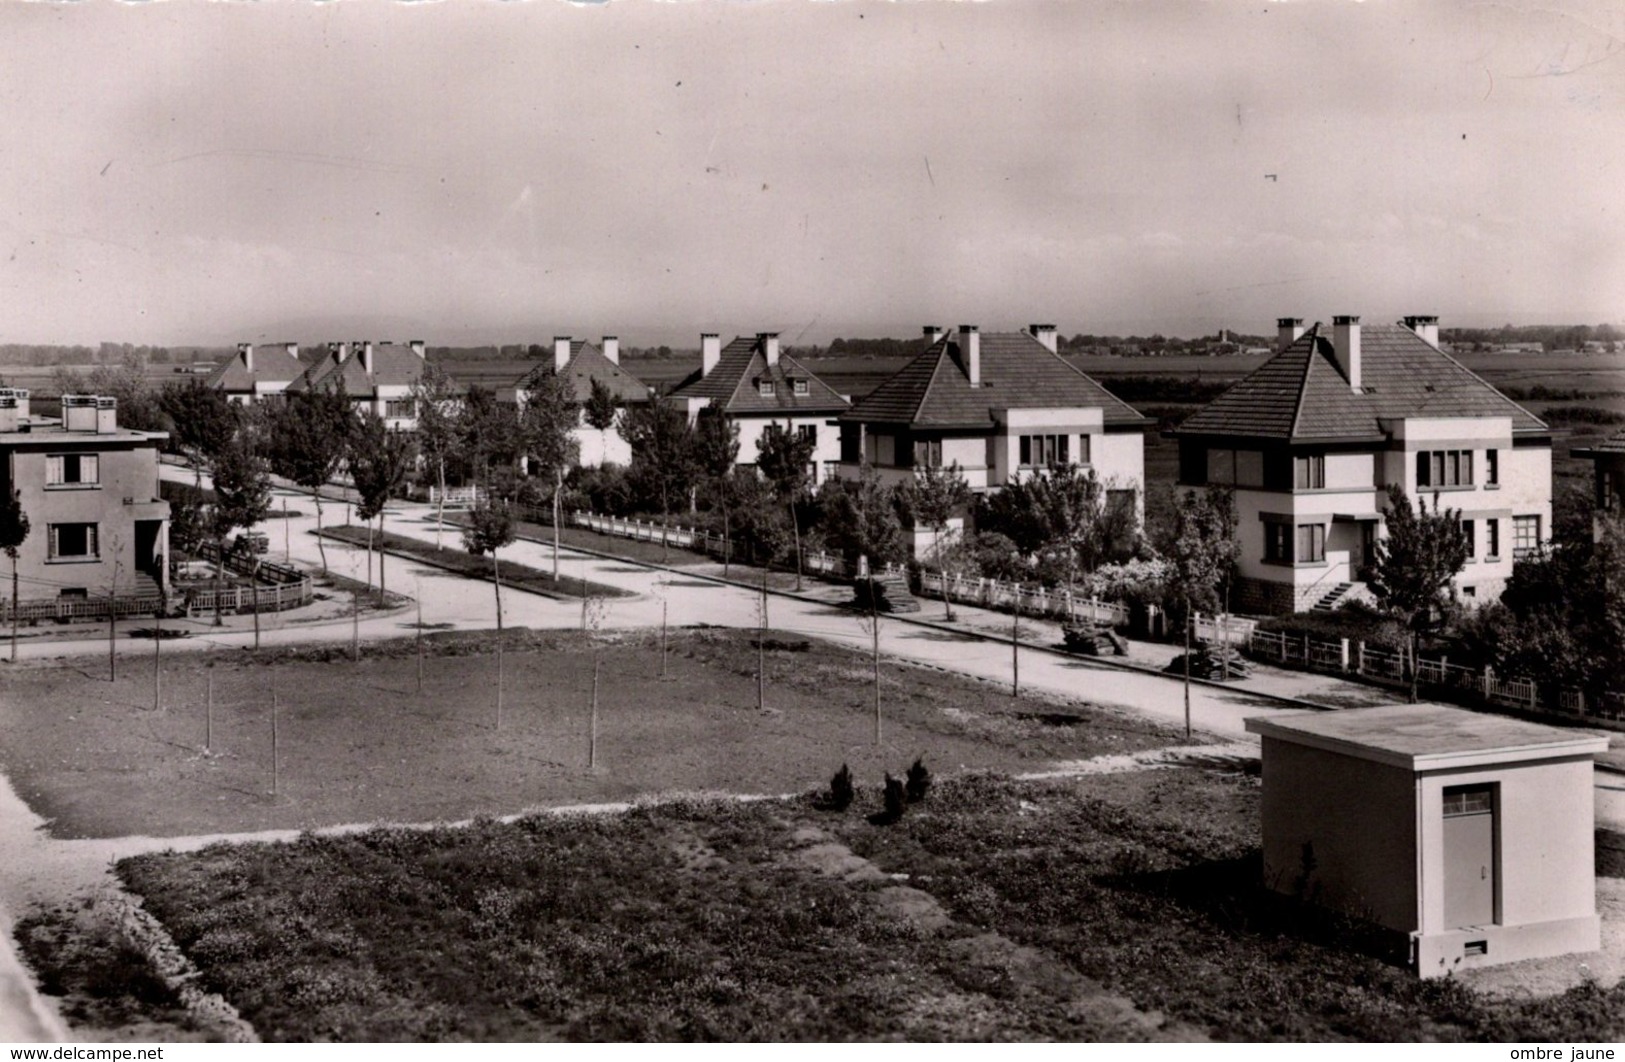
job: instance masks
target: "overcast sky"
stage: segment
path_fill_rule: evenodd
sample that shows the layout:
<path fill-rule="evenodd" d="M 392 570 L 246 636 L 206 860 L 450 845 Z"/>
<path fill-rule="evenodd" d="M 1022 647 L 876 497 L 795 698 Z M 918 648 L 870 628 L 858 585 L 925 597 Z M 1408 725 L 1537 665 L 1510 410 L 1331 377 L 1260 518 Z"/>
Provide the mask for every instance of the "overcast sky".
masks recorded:
<path fill-rule="evenodd" d="M 1441 314 L 1443 325 L 1625 320 L 1625 6 L 1614 0 L 1482 4 L 1403 2 L 805 2 L 451 2 L 2 3 L 0 25 L 0 342 L 201 343 L 371 337 L 455 343 L 617 333 L 633 346 L 776 328 L 808 343 L 842 335 L 912 335 L 928 321 L 1004 330 L 1043 320 L 1072 332 L 1272 331 L 1275 316 Z"/>

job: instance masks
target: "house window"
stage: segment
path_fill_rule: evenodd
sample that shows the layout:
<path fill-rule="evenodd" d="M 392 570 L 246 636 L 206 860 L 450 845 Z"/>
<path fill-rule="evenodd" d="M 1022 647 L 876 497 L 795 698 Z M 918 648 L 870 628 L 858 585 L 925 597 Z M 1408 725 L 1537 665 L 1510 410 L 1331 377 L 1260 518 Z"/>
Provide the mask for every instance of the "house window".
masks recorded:
<path fill-rule="evenodd" d="M 1498 450 L 1490 449 L 1485 451 L 1485 486 L 1499 486 L 1499 471 Z"/>
<path fill-rule="evenodd" d="M 1296 490 L 1322 489 L 1325 485 L 1325 460 L 1324 455 L 1315 454 L 1294 456 L 1294 484 Z"/>
<path fill-rule="evenodd" d="M 410 418 L 416 416 L 415 400 L 409 399 L 401 399 L 385 400 L 385 416 L 389 418 Z"/>
<path fill-rule="evenodd" d="M 1486 519 L 1486 559 L 1497 559 L 1500 554 L 1500 542 L 1499 519 Z"/>
<path fill-rule="evenodd" d="M 915 467 L 927 467 L 936 468 L 942 466 L 942 443 L 940 439 L 915 439 L 913 446 L 913 462 Z"/>
<path fill-rule="evenodd" d="M 1077 461 L 1081 464 L 1086 464 L 1090 463 L 1091 457 L 1091 436 L 1082 433 L 1078 438 L 1079 442 L 1079 451 L 1077 457 Z"/>
<path fill-rule="evenodd" d="M 1208 454 L 1207 483 L 1215 485 L 1262 486 L 1264 481 L 1263 470 L 1263 455 L 1261 451 L 1251 450 L 1209 449 Z"/>
<path fill-rule="evenodd" d="M 792 381 L 793 394 L 797 396 L 805 396 L 809 394 L 809 385 L 807 380 L 798 378 Z"/>
<path fill-rule="evenodd" d="M 1521 559 L 1537 551 L 1540 544 L 1540 533 L 1541 517 L 1538 515 L 1514 516 L 1513 555 L 1515 559 Z"/>
<path fill-rule="evenodd" d="M 1021 468 L 1041 468 L 1069 464 L 1069 435 L 1023 435 L 1019 437 L 1019 463 Z"/>
<path fill-rule="evenodd" d="M 1466 542 L 1466 555 L 1469 560 L 1474 559 L 1476 555 L 1476 547 L 1475 524 L 1474 520 L 1461 520 L 1460 526 Z"/>
<path fill-rule="evenodd" d="M 1297 526 L 1295 563 L 1318 563 L 1325 561 L 1325 524 L 1303 524 Z"/>
<path fill-rule="evenodd" d="M 1416 455 L 1416 482 L 1418 488 L 1471 486 L 1473 482 L 1473 450 L 1450 450 L 1446 451 L 1418 451 Z"/>
<path fill-rule="evenodd" d="M 759 396 L 764 397 L 772 397 L 775 393 L 775 383 L 770 379 L 759 379 L 758 384 Z"/>
<path fill-rule="evenodd" d="M 98 455 L 92 454 L 47 455 L 47 486 L 91 486 L 99 484 L 99 464 Z"/>
<path fill-rule="evenodd" d="M 1265 545 L 1264 562 L 1287 564 L 1292 563 L 1292 529 L 1289 523 L 1277 521 L 1264 521 Z"/>
<path fill-rule="evenodd" d="M 49 525 L 48 538 L 48 554 L 50 560 L 99 560 L 98 525 L 94 523 L 61 523 Z"/>
<path fill-rule="evenodd" d="M 810 442 L 816 446 L 817 440 L 817 425 L 801 425 L 797 427 L 797 435 L 799 439 Z"/>

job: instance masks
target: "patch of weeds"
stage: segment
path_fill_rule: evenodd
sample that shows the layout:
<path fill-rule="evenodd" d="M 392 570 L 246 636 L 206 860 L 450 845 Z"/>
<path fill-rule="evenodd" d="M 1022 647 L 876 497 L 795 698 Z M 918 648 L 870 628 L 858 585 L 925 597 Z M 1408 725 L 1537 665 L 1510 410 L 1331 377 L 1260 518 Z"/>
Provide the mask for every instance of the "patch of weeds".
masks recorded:
<path fill-rule="evenodd" d="M 101 904 L 90 900 L 81 905 L 56 907 L 23 917 L 14 927 L 20 955 L 36 973 L 42 993 L 59 998 L 62 1015 L 76 1027 L 103 1030 L 144 1023 L 174 1024 L 187 1029 L 194 1027 L 178 996 L 135 943 Z"/>

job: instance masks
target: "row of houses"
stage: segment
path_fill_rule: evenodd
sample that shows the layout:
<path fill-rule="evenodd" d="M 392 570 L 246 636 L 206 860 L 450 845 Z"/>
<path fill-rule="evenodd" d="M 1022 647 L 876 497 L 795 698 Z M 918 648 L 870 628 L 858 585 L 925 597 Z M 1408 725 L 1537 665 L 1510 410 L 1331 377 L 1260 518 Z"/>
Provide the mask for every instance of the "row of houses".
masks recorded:
<path fill-rule="evenodd" d="M 1407 317 L 1401 324 L 1362 326 L 1358 317 L 1339 316 L 1328 326 L 1281 318 L 1274 357 L 1175 429 L 1180 489 L 1230 488 L 1237 501 L 1241 555 L 1233 605 L 1247 612 L 1281 612 L 1331 604 L 1361 593 L 1361 574 L 1384 530 L 1388 483 L 1459 511 L 1473 547 L 1457 591 L 1469 600 L 1497 597 L 1516 558 L 1540 547 L 1551 534 L 1552 430 L 1440 348 L 1436 317 Z M 1144 513 L 1146 418 L 1058 354 L 1055 326 L 1038 324 L 1011 333 L 927 327 L 925 351 L 864 397 L 851 401 L 782 349 L 777 333 L 701 337 L 699 367 L 661 396 L 621 366 L 619 341 L 556 337 L 551 357 L 499 392 L 499 400 L 522 405 L 542 373 L 565 375 L 583 404 L 597 382 L 624 406 L 654 401 L 674 402 L 692 418 L 709 406 L 740 427 L 740 464 L 753 464 L 757 440 L 769 424 L 785 426 L 814 440 L 814 478 L 856 477 L 866 469 L 896 483 L 924 468 L 957 465 L 974 491 L 982 494 L 1065 465 L 1091 468 L 1112 493 L 1109 500 Z M 105 554 L 115 536 L 136 552 L 121 560 L 121 571 L 162 573 L 159 558 L 167 551 L 167 512 L 156 498 L 158 434 L 85 428 L 89 414 L 66 402 L 60 423 L 30 418 L 0 391 L 0 468 L 49 530 L 24 546 L 37 586 L 76 592 L 110 574 Z M 312 357 L 293 344 L 241 348 L 206 381 L 238 402 L 255 402 L 311 388 L 339 387 L 401 431 L 416 425 L 412 393 L 426 363 L 423 342 L 336 343 Z M 583 464 L 629 463 L 631 452 L 615 428 L 594 429 L 583 420 L 577 429 Z M 1620 476 L 1612 451 L 1598 451 L 1599 498 Z M 116 408 L 99 404 L 96 411 L 116 426 Z"/>

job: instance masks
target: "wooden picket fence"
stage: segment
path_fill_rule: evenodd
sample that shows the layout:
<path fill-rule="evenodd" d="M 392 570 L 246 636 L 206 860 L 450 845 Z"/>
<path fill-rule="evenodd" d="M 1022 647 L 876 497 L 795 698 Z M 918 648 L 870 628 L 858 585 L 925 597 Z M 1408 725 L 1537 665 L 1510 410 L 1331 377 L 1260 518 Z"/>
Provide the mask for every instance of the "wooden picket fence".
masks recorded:
<path fill-rule="evenodd" d="M 1488 668 L 1480 670 L 1449 663 L 1447 659 L 1418 658 L 1413 664 L 1409 653 L 1366 645 L 1363 641 L 1344 639 L 1332 642 L 1278 632 L 1254 630 L 1248 631 L 1245 639 L 1236 639 L 1254 658 L 1274 664 L 1327 673 L 1344 674 L 1387 685 L 1408 687 L 1414 670 L 1418 687 L 1429 690 L 1429 696 L 1451 696 L 1459 699 L 1569 717 L 1625 721 L 1625 696 L 1615 692 L 1589 700 L 1582 691 L 1543 691 L 1538 683 L 1528 678 L 1503 678 Z M 1202 617 L 1198 617 L 1198 637 L 1212 626 L 1204 627 Z"/>
<path fill-rule="evenodd" d="M 1050 618 L 1065 623 L 1086 622 L 1114 627 L 1127 625 L 1131 619 L 1127 605 L 1075 594 L 1068 589 L 1029 585 L 981 577 L 973 578 L 926 570 L 919 575 L 919 593 L 922 598 L 942 600 L 946 580 L 946 594 L 950 601 L 1030 616 Z"/>

